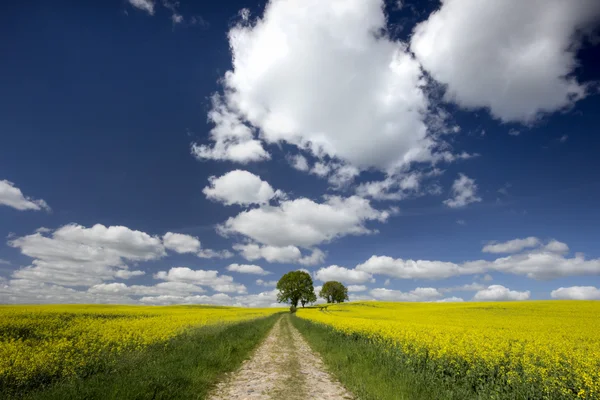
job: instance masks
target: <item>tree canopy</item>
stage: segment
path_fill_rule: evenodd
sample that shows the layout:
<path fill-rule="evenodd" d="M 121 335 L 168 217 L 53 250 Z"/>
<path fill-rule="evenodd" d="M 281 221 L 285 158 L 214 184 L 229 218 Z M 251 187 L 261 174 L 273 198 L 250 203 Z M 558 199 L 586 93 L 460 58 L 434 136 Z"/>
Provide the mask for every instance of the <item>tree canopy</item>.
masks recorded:
<path fill-rule="evenodd" d="M 303 271 L 291 271 L 282 276 L 282 277 L 277 284 L 278 291 L 277 300 L 279 302 L 289 303 L 296 308 L 300 301 L 303 307 L 305 304 L 315 302 L 317 299 L 314 291 L 313 282 L 310 274 Z"/>
<path fill-rule="evenodd" d="M 323 286 L 319 294 L 320 297 L 326 300 L 327 303 L 341 303 L 348 299 L 348 291 L 346 287 L 341 283 L 337 281 L 327 281 Z"/>

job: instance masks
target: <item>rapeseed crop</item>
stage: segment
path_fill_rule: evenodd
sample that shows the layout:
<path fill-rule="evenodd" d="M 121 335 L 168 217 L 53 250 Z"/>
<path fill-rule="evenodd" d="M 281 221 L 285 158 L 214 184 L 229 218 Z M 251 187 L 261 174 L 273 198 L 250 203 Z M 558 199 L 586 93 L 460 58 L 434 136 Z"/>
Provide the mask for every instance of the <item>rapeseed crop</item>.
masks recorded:
<path fill-rule="evenodd" d="M 0 386 L 21 387 L 31 387 L 50 382 L 57 378 L 89 375 L 101 369 L 108 369 L 121 353 L 142 350 L 148 346 L 158 344 L 167 346 L 170 340 L 188 329 L 218 324 L 226 324 L 264 317 L 280 311 L 276 309 L 259 309 L 228 307 L 172 306 L 159 307 L 145 306 L 70 305 L 0 306 Z"/>
<path fill-rule="evenodd" d="M 556 301 L 538 301 L 533 302 L 489 303 L 456 303 L 452 304 L 363 302 L 331 305 L 325 309 L 315 308 L 299 310 L 297 315 L 301 318 L 330 326 L 348 335 L 358 335 L 380 344 L 398 357 L 406 368 L 416 371 L 430 370 L 446 382 L 453 382 L 472 389 L 474 393 L 485 393 L 492 398 L 600 399 L 600 302 Z"/>

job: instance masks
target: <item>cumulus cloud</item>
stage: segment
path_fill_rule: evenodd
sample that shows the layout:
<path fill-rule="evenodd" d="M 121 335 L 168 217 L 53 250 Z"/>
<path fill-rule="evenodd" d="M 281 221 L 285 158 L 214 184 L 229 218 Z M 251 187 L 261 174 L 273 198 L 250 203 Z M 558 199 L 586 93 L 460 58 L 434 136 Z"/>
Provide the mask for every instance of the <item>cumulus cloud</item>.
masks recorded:
<path fill-rule="evenodd" d="M 300 171 L 307 172 L 309 169 L 309 167 L 307 159 L 303 155 L 299 154 L 296 155 L 288 157 L 288 160 L 291 166 L 295 169 Z"/>
<path fill-rule="evenodd" d="M 196 237 L 188 235 L 176 233 L 168 232 L 163 236 L 163 243 L 165 248 L 174 251 L 178 253 L 194 253 L 199 250 L 201 245 L 200 240 Z"/>
<path fill-rule="evenodd" d="M 459 292 L 478 291 L 482 290 L 486 288 L 486 286 L 482 284 L 474 282 L 474 283 L 457 286 L 455 286 L 444 288 L 439 289 L 439 291 L 443 293 L 454 292 Z"/>
<path fill-rule="evenodd" d="M 452 186 L 452 198 L 445 200 L 443 203 L 452 208 L 456 208 L 463 207 L 471 203 L 479 202 L 483 199 L 477 196 L 477 190 L 478 188 L 474 180 L 463 174 L 459 174 L 459 178 L 455 180 Z"/>
<path fill-rule="evenodd" d="M 220 293 L 212 295 L 176 296 L 171 295 L 153 296 L 142 297 L 139 301 L 145 304 L 161 305 L 178 304 L 208 304 L 236 306 L 255 307 L 281 307 L 286 305 L 277 304 L 277 290 L 273 290 L 256 294 L 231 296 L 224 293 Z"/>
<path fill-rule="evenodd" d="M 382 288 L 372 289 L 369 293 L 372 297 L 379 300 L 388 301 L 418 302 L 421 301 L 429 301 L 436 300 L 443 295 L 435 288 L 417 288 L 409 292 L 404 292 L 397 290 Z"/>
<path fill-rule="evenodd" d="M 210 139 L 214 142 L 212 146 L 198 144 L 196 143 L 192 144 L 191 151 L 194 156 L 200 160 L 214 160 L 239 162 L 243 164 L 260 161 L 267 160 L 271 158 L 270 154 L 265 150 L 259 140 L 254 139 L 254 135 L 253 130 L 243 123 L 241 118 L 228 108 L 223 102 L 219 95 L 214 95 L 212 99 L 212 108 L 208 115 L 208 119 L 216 126 L 210 131 Z"/>
<path fill-rule="evenodd" d="M 151 15 L 153 15 L 155 11 L 154 10 L 155 2 L 152 0 L 128 0 L 129 4 L 133 6 L 134 7 L 146 12 Z"/>
<path fill-rule="evenodd" d="M 386 256 L 373 256 L 363 263 L 356 266 L 355 270 L 367 272 L 371 274 L 388 276 L 393 278 L 408 279 L 442 279 L 456 276 L 482 274 L 495 271 L 517 275 L 523 275 L 536 280 L 547 280 L 570 276 L 600 275 L 600 259 L 586 259 L 582 253 L 576 253 L 574 257 L 567 257 L 562 250 L 569 249 L 566 244 L 553 240 L 546 245 L 533 250 L 491 260 L 477 260 L 460 263 L 430 260 L 412 260 L 396 259 Z"/>
<path fill-rule="evenodd" d="M 367 286 L 363 285 L 349 285 L 348 288 L 348 292 L 362 292 L 367 290 L 368 289 Z"/>
<path fill-rule="evenodd" d="M 274 190 L 268 182 L 264 181 L 258 176 L 243 170 L 235 170 L 218 177 L 213 176 L 209 178 L 210 185 L 204 188 L 203 192 L 208 199 L 228 205 L 236 204 L 245 206 L 252 204 L 266 204 L 273 199 L 285 197 L 285 194 L 279 190 Z"/>
<path fill-rule="evenodd" d="M 525 300 L 529 299 L 530 295 L 530 291 L 526 291 L 520 292 L 511 290 L 501 285 L 492 285 L 487 288 L 479 291 L 478 291 L 473 298 L 474 301 L 506 301 Z"/>
<path fill-rule="evenodd" d="M 271 273 L 265 270 L 261 267 L 257 265 L 241 264 L 230 264 L 226 269 L 231 272 L 236 272 L 244 274 L 267 275 Z"/>
<path fill-rule="evenodd" d="M 521 251 L 527 248 L 537 247 L 542 243 L 539 239 L 535 237 L 529 237 L 522 239 L 516 239 L 505 242 L 498 243 L 494 242 L 490 243 L 483 247 L 482 251 L 488 253 L 516 253 Z M 551 248 L 556 246 L 555 244 L 549 245 Z"/>
<path fill-rule="evenodd" d="M 412 260 L 396 259 L 386 256 L 372 256 L 365 262 L 356 266 L 356 270 L 374 274 L 383 275 L 395 278 L 406 279 L 442 279 L 454 276 L 472 274 L 478 273 L 482 271 L 482 267 L 476 266 L 473 268 L 466 268 L 451 262 L 420 260 Z"/>
<path fill-rule="evenodd" d="M 260 279 L 258 279 L 255 281 L 256 285 L 268 287 L 276 287 L 277 285 L 277 281 L 267 281 Z"/>
<path fill-rule="evenodd" d="M 133 262 L 155 260 L 166 255 L 160 238 L 122 226 L 106 226 L 97 224 L 90 228 L 75 224 L 70 224 L 57 229 L 50 236 L 40 232 L 10 240 L 9 246 L 20 249 L 22 253 L 34 259 L 29 266 L 13 272 L 12 277 L 69 286 L 91 286 L 116 277 L 123 278 L 139 275 L 142 271 L 120 272 L 128 269 L 126 262 Z"/>
<path fill-rule="evenodd" d="M 595 0 L 580 0 L 575 7 L 570 1 L 556 0 L 537 0 L 525 1 L 515 0 L 487 1 L 483 4 L 477 0 L 443 0 L 440 9 L 415 28 L 411 41 L 411 49 L 422 65 L 433 78 L 447 86 L 446 98 L 467 109 L 487 107 L 493 116 L 505 122 L 516 121 L 528 123 L 536 120 L 541 114 L 555 111 L 568 107 L 585 96 L 586 86 L 577 81 L 573 74 L 577 64 L 575 56 L 581 42 L 581 31 L 591 27 L 600 18 L 600 3 Z"/>
<path fill-rule="evenodd" d="M 234 254 L 228 250 L 224 250 L 218 251 L 211 249 L 201 249 L 197 254 L 198 257 L 201 258 L 209 259 L 214 258 L 219 258 L 224 259 L 231 258 L 235 255 Z"/>
<path fill-rule="evenodd" d="M 266 206 L 241 212 L 237 216 L 229 218 L 226 222 L 219 226 L 218 230 L 222 235 L 240 234 L 262 244 L 279 247 L 290 246 L 298 246 L 307 248 L 348 235 L 361 235 L 374 233 L 365 226 L 366 222 L 375 220 L 383 222 L 388 218 L 389 213 L 385 211 L 379 211 L 372 208 L 368 200 L 355 196 L 344 198 L 337 196 L 327 196 L 323 203 L 318 203 L 306 198 L 282 201 L 278 206 Z"/>
<path fill-rule="evenodd" d="M 333 265 L 319 269 L 315 274 L 315 278 L 323 282 L 330 281 L 338 281 L 350 284 L 357 284 L 374 281 L 371 274 L 363 271 L 351 269 L 335 265 Z"/>
<path fill-rule="evenodd" d="M 600 289 L 592 286 L 574 286 L 572 287 L 561 287 L 551 292 L 551 297 L 557 299 L 587 300 L 600 300 Z"/>
<path fill-rule="evenodd" d="M 15 187 L 14 183 L 7 180 L 0 180 L 0 205 L 3 205 L 11 207 L 21 211 L 28 210 L 34 210 L 38 211 L 43 209 L 50 212 L 50 208 L 44 200 L 40 199 L 33 199 L 24 195 L 19 188 Z"/>
<path fill-rule="evenodd" d="M 392 39 L 385 33 L 386 19 L 382 0 L 292 0 L 268 2 L 262 17 L 251 22 L 247 16 L 229 31 L 228 37 L 232 54 L 233 69 L 222 78 L 223 90 L 213 103 L 209 118 L 216 125 L 211 133 L 212 145 L 195 145 L 194 153 L 202 158 L 225 159 L 244 162 L 268 158 L 256 136 L 269 143 L 286 142 L 322 160 L 337 159 L 358 169 L 375 168 L 385 170 L 402 167 L 414 162 L 431 160 L 436 142 L 428 135 L 424 117 L 429 105 L 424 89 L 425 81 L 419 64 L 408 51 L 405 43 Z M 231 149 L 241 145 L 243 156 L 233 157 Z"/>
<path fill-rule="evenodd" d="M 153 276 L 156 279 L 172 282 L 177 282 L 188 283 L 201 286 L 207 286 L 218 292 L 230 293 L 234 292 L 242 294 L 246 292 L 246 287 L 242 284 L 236 284 L 231 276 L 223 275 L 219 275 L 219 272 L 214 270 L 193 270 L 187 267 L 175 267 L 167 271 L 160 271 Z"/>
<path fill-rule="evenodd" d="M 453 296 L 454 297 L 445 298 L 438 300 L 436 300 L 436 302 L 441 303 L 460 302 L 464 302 L 464 298 L 463 300 L 462 298 Z"/>
<path fill-rule="evenodd" d="M 250 261 L 258 260 L 262 258 L 271 263 L 299 263 L 303 265 L 314 265 L 323 262 L 325 258 L 325 253 L 318 249 L 314 249 L 310 255 L 303 256 L 299 248 L 291 245 L 285 246 L 274 246 L 253 244 L 249 243 L 250 244 L 236 244 L 232 247 L 238 251 L 246 259 Z"/>

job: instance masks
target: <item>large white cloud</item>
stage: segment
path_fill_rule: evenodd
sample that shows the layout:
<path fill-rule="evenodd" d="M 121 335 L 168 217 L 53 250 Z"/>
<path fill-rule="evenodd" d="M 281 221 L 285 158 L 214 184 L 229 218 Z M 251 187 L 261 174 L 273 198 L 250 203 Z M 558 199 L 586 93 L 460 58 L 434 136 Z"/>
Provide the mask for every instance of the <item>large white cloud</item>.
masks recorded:
<path fill-rule="evenodd" d="M 372 167 L 387 170 L 414 162 L 431 160 L 434 141 L 428 134 L 424 120 L 429 104 L 423 89 L 425 81 L 419 64 L 407 50 L 406 44 L 392 40 L 385 34 L 386 18 L 382 0 L 272 0 L 265 7 L 264 15 L 252 23 L 246 19 L 231 29 L 228 36 L 232 55 L 233 69 L 224 75 L 222 94 L 215 97 L 209 117 L 216 126 L 211 133 L 212 146 L 195 145 L 193 151 L 199 158 L 224 159 L 242 162 L 256 161 L 270 157 L 255 138 L 254 128 L 267 143 L 286 142 L 308 151 L 318 158 L 334 157 L 361 169 Z M 304 170 L 305 164 L 296 164 Z"/>
<path fill-rule="evenodd" d="M 525 300 L 529 299 L 530 295 L 530 291 L 526 291 L 520 292 L 511 290 L 501 285 L 492 285 L 487 288 L 479 291 L 478 291 L 473 298 L 474 301 L 506 301 L 521 300 Z"/>
<path fill-rule="evenodd" d="M 436 288 L 417 288 L 409 292 L 404 292 L 397 290 L 382 288 L 378 288 L 370 291 L 370 295 L 376 299 L 386 301 L 400 301 L 407 302 L 430 301 L 440 298 L 442 295 Z"/>
<path fill-rule="evenodd" d="M 356 266 L 357 271 L 403 279 L 441 279 L 463 275 L 483 274 L 487 272 L 495 271 L 517 275 L 523 275 L 536 280 L 547 280 L 570 276 L 600 275 L 600 259 L 586 259 L 582 253 L 576 253 L 574 257 L 566 257 L 564 250 L 569 248 L 566 244 L 553 240 L 547 244 L 536 249 L 491 260 L 478 260 L 459 263 L 430 260 L 414 260 L 396 259 L 386 256 L 373 256 L 363 263 Z"/>
<path fill-rule="evenodd" d="M 163 236 L 163 243 L 166 248 L 174 251 L 178 253 L 194 253 L 199 251 L 201 245 L 200 240 L 196 237 L 188 235 L 176 233 L 168 232 Z"/>
<path fill-rule="evenodd" d="M 261 267 L 257 265 L 243 264 L 234 264 L 229 265 L 226 269 L 231 272 L 236 272 L 245 274 L 268 275 L 271 273 L 265 270 Z"/>
<path fill-rule="evenodd" d="M 318 249 L 314 249 L 310 255 L 303 256 L 299 248 L 291 245 L 281 247 L 255 244 L 237 244 L 232 247 L 241 253 L 244 258 L 250 261 L 258 260 L 262 258 L 271 263 L 277 262 L 282 263 L 299 263 L 303 265 L 314 265 L 323 262 L 325 258 L 325 253 Z"/>
<path fill-rule="evenodd" d="M 235 283 L 231 276 L 223 275 L 219 275 L 219 272 L 215 270 L 193 270 L 187 267 L 175 267 L 167 271 L 160 271 L 153 276 L 155 277 L 153 278 L 171 282 L 179 282 L 188 283 L 201 286 L 207 286 L 216 291 L 229 293 L 233 292 L 242 293 L 246 293 L 246 287 L 242 284 Z"/>
<path fill-rule="evenodd" d="M 155 260 L 164 256 L 165 251 L 160 238 L 122 226 L 106 226 L 97 224 L 90 228 L 70 223 L 56 230 L 50 236 L 46 236 L 43 231 L 11 240 L 7 243 L 12 247 L 19 248 L 22 253 L 34 259 L 31 266 L 13 272 L 13 277 L 70 286 L 89 286 L 117 278 L 126 278 L 144 273 L 140 271 L 128 271 L 127 262 Z"/>
<path fill-rule="evenodd" d="M 406 279 L 442 279 L 454 276 L 480 273 L 484 269 L 476 265 L 474 268 L 465 268 L 455 263 L 439 261 L 395 259 L 387 256 L 373 256 L 365 262 L 356 266 L 356 270 L 366 272 L 373 274 L 383 275 L 395 278 Z"/>
<path fill-rule="evenodd" d="M 388 218 L 389 213 L 385 211 L 379 211 L 372 208 L 368 200 L 355 196 L 344 198 L 337 196 L 327 196 L 324 203 L 317 203 L 307 198 L 303 198 L 281 202 L 279 206 L 266 206 L 242 212 L 219 226 L 219 232 L 224 235 L 241 234 L 257 242 L 267 245 L 280 247 L 287 246 L 298 246 L 308 248 L 347 235 L 362 235 L 372 233 L 364 224 L 368 221 L 376 220 L 383 222 Z"/>
<path fill-rule="evenodd" d="M 444 201 L 443 203 L 452 208 L 456 208 L 463 207 L 471 203 L 478 202 L 482 200 L 477 194 L 478 188 L 474 180 L 463 174 L 459 174 L 459 178 L 455 180 L 452 186 L 452 197 Z"/>
<path fill-rule="evenodd" d="M 541 242 L 538 238 L 534 237 L 528 237 L 523 239 L 515 239 L 505 242 L 498 243 L 494 242 L 488 244 L 483 247 L 482 251 L 488 253 L 514 253 L 519 252 L 526 248 L 537 247 L 539 246 Z M 556 245 L 552 244 L 551 247 Z"/>
<path fill-rule="evenodd" d="M 27 210 L 40 210 L 44 209 L 50 212 L 50 208 L 44 200 L 40 199 L 33 199 L 24 195 L 20 189 L 14 186 L 14 183 L 6 180 L 0 180 L 0 205 L 8 206 L 22 211 Z"/>
<path fill-rule="evenodd" d="M 220 202 L 226 205 L 230 205 L 237 204 L 241 205 L 260 204 L 268 204 L 271 199 L 284 197 L 284 193 L 279 190 L 274 190 L 268 182 L 264 181 L 258 176 L 244 170 L 235 170 L 227 173 L 222 176 L 218 177 L 213 176 L 209 178 L 210 185 L 204 188 L 203 192 L 209 199 Z"/>
<path fill-rule="evenodd" d="M 129 3 L 134 7 L 144 11 L 151 15 L 155 14 L 154 13 L 155 2 L 152 0 L 128 0 Z"/>
<path fill-rule="evenodd" d="M 574 286 L 572 287 L 561 287 L 551 292 L 551 297 L 557 299 L 587 300 L 600 300 L 600 289 L 592 286 Z"/>
<path fill-rule="evenodd" d="M 440 9 L 415 28 L 411 43 L 411 49 L 426 70 L 438 81 L 447 85 L 447 98 L 466 108 L 488 107 L 494 117 L 506 121 L 532 122 L 542 113 L 555 111 L 571 105 L 583 96 L 586 88 L 571 76 L 577 65 L 575 57 L 580 41 L 578 30 L 587 28 L 600 17 L 600 2 L 593 0 L 566 1 L 562 0 L 498 0 L 494 1 L 466 0 L 443 0 Z"/>
<path fill-rule="evenodd" d="M 332 281 L 338 281 L 350 284 L 357 284 L 374 281 L 372 275 L 367 272 L 343 267 L 335 265 L 333 265 L 319 269 L 315 274 L 315 278 L 323 282 Z"/>

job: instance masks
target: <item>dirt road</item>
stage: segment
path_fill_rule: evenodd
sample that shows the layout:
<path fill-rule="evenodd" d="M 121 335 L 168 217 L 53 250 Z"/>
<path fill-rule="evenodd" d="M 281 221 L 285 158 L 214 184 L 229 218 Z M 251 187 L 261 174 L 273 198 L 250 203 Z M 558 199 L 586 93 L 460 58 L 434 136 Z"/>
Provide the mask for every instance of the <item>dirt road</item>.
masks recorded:
<path fill-rule="evenodd" d="M 220 383 L 208 398 L 212 400 L 251 399 L 285 399 L 296 400 L 314 399 L 318 400 L 333 399 L 354 399 L 351 394 L 325 370 L 323 363 L 319 356 L 312 351 L 297 329 L 292 326 L 289 315 L 285 315 L 278 320 L 267 337 L 249 360 L 245 361 L 239 370 L 233 373 Z"/>

